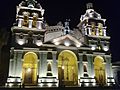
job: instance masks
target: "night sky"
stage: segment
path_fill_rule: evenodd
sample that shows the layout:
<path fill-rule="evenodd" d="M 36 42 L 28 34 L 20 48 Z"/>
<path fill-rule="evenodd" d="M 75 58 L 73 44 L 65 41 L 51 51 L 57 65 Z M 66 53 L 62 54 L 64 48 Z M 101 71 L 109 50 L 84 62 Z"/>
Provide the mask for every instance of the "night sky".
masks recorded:
<path fill-rule="evenodd" d="M 120 28 L 119 30 L 120 22 L 120 9 L 119 11 L 120 5 L 120 1 L 118 0 L 36 0 L 41 3 L 42 7 L 45 9 L 45 13 L 44 17 L 46 22 L 50 25 L 55 25 L 60 21 L 64 22 L 66 19 L 70 19 L 70 23 L 71 29 L 76 27 L 79 22 L 80 16 L 84 14 L 86 10 L 86 3 L 91 2 L 93 3 L 94 10 L 101 14 L 102 18 L 108 19 L 107 20 L 106 22 L 108 34 L 111 36 L 111 47 L 110 47 L 112 55 L 112 60 L 115 61 L 119 61 L 120 59 Z M 11 27 L 14 22 L 15 24 L 16 6 L 23 0 L 0 0 L 0 28 L 6 27 L 9 28 Z M 7 29 L 8 32 L 10 32 L 10 29 Z"/>

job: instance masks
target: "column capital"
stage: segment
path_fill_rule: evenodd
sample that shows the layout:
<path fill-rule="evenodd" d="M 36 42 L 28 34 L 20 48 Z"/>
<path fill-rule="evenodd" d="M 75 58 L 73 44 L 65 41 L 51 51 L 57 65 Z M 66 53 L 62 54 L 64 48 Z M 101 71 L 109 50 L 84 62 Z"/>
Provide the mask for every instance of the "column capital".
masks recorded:
<path fill-rule="evenodd" d="M 41 54 L 47 54 L 49 52 L 38 52 Z"/>
<path fill-rule="evenodd" d="M 52 51 L 52 54 L 57 54 L 57 51 Z"/>
<path fill-rule="evenodd" d="M 82 53 L 78 53 L 79 56 L 84 54 Z"/>

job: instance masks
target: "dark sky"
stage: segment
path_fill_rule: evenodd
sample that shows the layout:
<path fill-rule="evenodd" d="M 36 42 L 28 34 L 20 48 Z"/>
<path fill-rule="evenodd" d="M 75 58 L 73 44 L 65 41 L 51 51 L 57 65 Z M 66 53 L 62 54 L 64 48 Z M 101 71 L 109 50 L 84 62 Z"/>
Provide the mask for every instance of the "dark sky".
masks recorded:
<path fill-rule="evenodd" d="M 113 61 L 117 61 L 120 60 L 120 28 L 119 30 L 120 22 L 119 24 L 120 20 L 120 1 L 118 0 L 38 0 L 38 2 L 40 2 L 42 6 L 45 10 L 45 14 L 44 16 L 46 21 L 49 25 L 53 25 L 57 24 L 58 21 L 62 21 L 63 23 L 66 19 L 70 19 L 71 20 L 70 22 L 71 30 L 74 26 L 75 28 L 79 22 L 80 16 L 85 13 L 86 7 L 86 3 L 91 2 L 92 2 L 95 10 L 96 11 L 101 14 L 102 18 L 108 19 L 107 20 L 106 22 L 108 34 L 111 36 L 111 47 L 110 47 L 113 58 Z M 15 21 L 16 9 L 16 5 L 17 5 L 23 0 L 0 0 L 0 27 L 11 27 L 12 25 Z"/>

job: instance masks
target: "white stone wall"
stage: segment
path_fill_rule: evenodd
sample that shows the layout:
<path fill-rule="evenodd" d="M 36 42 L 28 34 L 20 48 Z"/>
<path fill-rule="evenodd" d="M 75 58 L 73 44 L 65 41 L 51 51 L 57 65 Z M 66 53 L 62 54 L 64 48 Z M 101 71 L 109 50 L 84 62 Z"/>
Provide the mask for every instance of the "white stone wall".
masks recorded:
<path fill-rule="evenodd" d="M 44 42 L 46 42 L 51 41 L 51 40 L 61 36 L 63 35 L 63 32 L 61 31 L 56 31 L 54 32 L 46 33 L 44 38 Z"/>

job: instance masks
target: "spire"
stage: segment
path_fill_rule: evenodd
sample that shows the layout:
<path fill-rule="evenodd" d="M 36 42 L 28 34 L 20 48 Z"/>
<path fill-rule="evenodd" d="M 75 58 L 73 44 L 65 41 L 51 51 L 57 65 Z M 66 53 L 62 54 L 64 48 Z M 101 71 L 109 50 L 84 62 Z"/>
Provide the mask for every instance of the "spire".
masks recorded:
<path fill-rule="evenodd" d="M 66 19 L 65 25 L 64 34 L 69 34 L 70 33 L 70 29 L 69 24 L 70 19 Z"/>
<path fill-rule="evenodd" d="M 93 9 L 93 3 L 87 3 L 86 5 L 87 9 Z"/>

